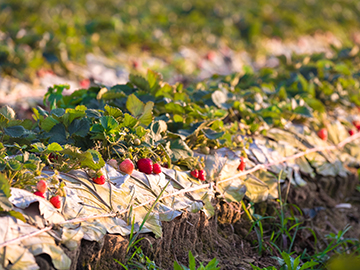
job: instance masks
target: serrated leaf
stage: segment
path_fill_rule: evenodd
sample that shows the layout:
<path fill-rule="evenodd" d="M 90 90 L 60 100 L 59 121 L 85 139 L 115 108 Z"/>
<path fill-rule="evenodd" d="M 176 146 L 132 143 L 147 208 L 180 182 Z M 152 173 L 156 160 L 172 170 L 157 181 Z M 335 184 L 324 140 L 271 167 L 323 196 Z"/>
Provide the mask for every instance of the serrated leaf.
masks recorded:
<path fill-rule="evenodd" d="M 140 115 L 144 112 L 144 107 L 145 107 L 144 103 L 137 98 L 134 94 L 131 94 L 128 98 L 126 103 L 126 107 L 131 114 L 135 117 L 137 117 Z"/>
<path fill-rule="evenodd" d="M 49 132 L 55 125 L 59 123 L 60 122 L 51 116 L 48 117 L 44 119 L 44 120 L 40 122 L 40 126 L 44 131 Z"/>
<path fill-rule="evenodd" d="M 12 170 L 15 171 L 19 171 L 23 168 L 22 167 L 21 163 L 17 160 L 13 159 L 9 159 L 7 162 L 8 167 Z"/>
<path fill-rule="evenodd" d="M 65 113 L 65 109 L 61 108 L 58 108 L 51 110 L 50 114 L 52 114 L 58 117 L 60 117 L 64 115 Z"/>
<path fill-rule="evenodd" d="M 138 122 L 138 120 L 130 115 L 130 114 L 125 113 L 124 116 L 123 122 L 120 125 L 120 127 L 125 127 L 132 128 L 136 126 Z"/>
<path fill-rule="evenodd" d="M 46 149 L 51 152 L 62 151 L 63 149 L 63 147 L 58 144 L 59 143 L 54 142 L 50 144 L 49 144 Z"/>
<path fill-rule="evenodd" d="M 85 118 L 80 118 L 82 119 L 76 119 L 72 122 L 68 128 L 68 130 L 71 136 L 74 135 L 82 137 L 85 137 L 88 133 L 90 129 L 90 122 L 89 120 Z"/>
<path fill-rule="evenodd" d="M 137 75 L 130 74 L 129 79 L 129 81 L 140 89 L 146 91 L 150 91 L 150 87 L 148 81 L 142 77 Z"/>
<path fill-rule="evenodd" d="M 0 127 L 3 127 L 7 125 L 9 121 L 4 115 L 0 114 Z"/>
<path fill-rule="evenodd" d="M 36 142 L 38 143 L 33 143 L 31 146 L 33 147 L 35 152 L 41 152 L 45 151 L 46 148 L 44 144 L 40 142 Z"/>
<path fill-rule="evenodd" d="M 83 159 L 81 162 L 81 166 L 84 167 L 97 171 L 101 169 L 104 165 L 105 167 L 105 162 L 100 154 L 100 153 L 95 150 L 88 150 L 82 154 Z"/>
<path fill-rule="evenodd" d="M 6 105 L 0 108 L 0 114 L 1 114 L 6 118 L 9 120 L 11 120 L 15 119 L 16 114 L 14 110 L 10 107 L 7 105 Z"/>
<path fill-rule="evenodd" d="M 61 145 L 66 144 L 67 142 L 67 137 L 65 127 L 62 123 L 58 123 L 52 128 L 48 134 L 50 136 L 49 143 L 57 142 L 58 143 Z"/>
<path fill-rule="evenodd" d="M 113 116 L 115 118 L 121 117 L 123 115 L 122 111 L 118 108 L 107 105 L 106 104 L 104 108 L 108 115 Z"/>
<path fill-rule="evenodd" d="M 159 83 L 162 79 L 162 75 L 160 73 L 153 71 L 149 69 L 148 68 L 147 75 L 147 79 L 150 89 L 152 93 L 159 89 L 160 88 Z"/>
<path fill-rule="evenodd" d="M 152 111 L 154 104 L 154 103 L 150 101 L 148 102 L 147 102 L 144 108 L 144 109 L 143 113 L 139 119 L 140 123 L 144 125 L 145 126 L 147 126 L 151 123 L 153 118 Z"/>
<path fill-rule="evenodd" d="M 17 138 L 23 136 L 26 132 L 25 128 L 21 126 L 11 126 L 13 127 L 4 128 L 5 135 L 6 134 L 10 136 L 10 137 Z"/>
<path fill-rule="evenodd" d="M 106 131 L 109 131 L 118 127 L 119 125 L 118 121 L 112 116 L 103 116 L 99 119 L 102 126 Z"/>
<path fill-rule="evenodd" d="M 168 151 L 171 158 L 172 162 L 174 162 L 180 159 L 184 159 L 193 155 L 193 153 L 192 151 L 184 141 L 180 139 L 178 139 L 168 143 L 167 148 Z"/>
<path fill-rule="evenodd" d="M 92 118 L 93 118 L 97 119 L 101 117 L 102 115 L 98 110 L 92 109 L 88 109 L 84 112 L 86 112 L 87 117 Z"/>

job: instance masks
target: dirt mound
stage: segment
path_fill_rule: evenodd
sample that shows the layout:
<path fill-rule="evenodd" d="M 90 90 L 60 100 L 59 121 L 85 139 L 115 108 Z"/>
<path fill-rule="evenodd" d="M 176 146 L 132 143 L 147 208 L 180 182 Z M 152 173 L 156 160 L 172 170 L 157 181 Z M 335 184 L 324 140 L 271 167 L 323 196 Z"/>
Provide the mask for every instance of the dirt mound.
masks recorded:
<path fill-rule="evenodd" d="M 153 234 L 145 234 L 140 237 L 146 238 L 138 244 L 147 256 L 163 269 L 173 269 L 173 262 L 175 261 L 188 266 L 188 251 L 192 251 L 197 261 L 206 263 L 215 257 L 220 263 L 221 269 L 252 269 L 249 263 L 262 267 L 276 264 L 271 255 L 279 255 L 276 251 L 272 254 L 265 250 L 260 257 L 258 253 L 257 238 L 255 231 L 249 232 L 251 224 L 244 214 L 239 203 L 227 203 L 223 201 L 214 202 L 215 210 L 215 215 L 209 220 L 203 212 L 193 213 L 185 212 L 177 218 L 169 222 L 163 222 L 163 237 L 156 239 Z M 303 216 L 290 206 L 288 210 L 294 210 L 297 217 L 302 222 L 302 226 L 309 228 L 315 232 L 318 242 L 314 244 L 314 235 L 307 230 L 299 230 L 293 249 L 299 253 L 306 248 L 310 254 L 323 249 L 328 245 L 329 241 L 325 236 L 331 233 L 337 233 L 348 225 L 353 226 L 344 236 L 348 238 L 360 238 L 360 192 L 354 192 L 355 186 L 359 183 L 357 174 L 349 174 L 347 178 L 342 177 L 309 179 L 305 187 L 290 187 L 287 198 L 289 204 L 297 205 L 302 210 Z M 114 259 L 124 262 L 129 241 L 127 237 L 123 237 L 119 235 L 107 235 L 99 242 L 94 242 L 83 240 L 75 251 L 64 250 L 72 260 L 71 270 L 100 269 L 104 270 L 111 269 L 123 269 Z M 276 216 L 274 208 L 279 208 L 278 203 L 273 201 L 259 203 L 255 205 L 255 210 L 258 214 Z M 36 260 L 42 269 L 54 269 L 49 258 L 40 254 Z M 264 231 L 273 229 L 274 220 L 264 222 Z M 283 185 L 283 197 L 287 192 L 287 185 Z M 265 244 L 268 239 L 264 239 Z"/>

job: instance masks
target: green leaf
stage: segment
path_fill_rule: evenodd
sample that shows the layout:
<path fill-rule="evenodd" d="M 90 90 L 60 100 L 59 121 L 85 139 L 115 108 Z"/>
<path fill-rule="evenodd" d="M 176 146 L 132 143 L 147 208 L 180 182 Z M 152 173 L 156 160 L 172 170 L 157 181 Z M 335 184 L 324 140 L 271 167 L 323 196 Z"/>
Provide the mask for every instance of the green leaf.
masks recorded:
<path fill-rule="evenodd" d="M 137 75 L 130 74 L 129 79 L 129 81 L 140 89 L 148 92 L 150 91 L 150 87 L 148 81 L 142 77 Z"/>
<path fill-rule="evenodd" d="M 138 122 L 138 120 L 130 115 L 126 113 L 125 112 L 123 121 L 120 125 L 120 127 L 125 127 L 132 128 L 136 126 Z"/>
<path fill-rule="evenodd" d="M 106 104 L 104 108 L 108 115 L 113 116 L 115 118 L 121 117 L 123 115 L 122 111 L 118 108 L 107 105 Z"/>
<path fill-rule="evenodd" d="M 90 121 L 86 118 L 82 118 L 80 119 L 76 119 L 72 122 L 68 128 L 68 130 L 70 134 L 70 136 L 74 135 L 82 137 L 85 137 L 88 133 L 90 129 Z"/>
<path fill-rule="evenodd" d="M 202 130 L 204 134 L 208 139 L 215 140 L 223 136 L 224 134 L 224 132 L 216 132 L 211 129 L 204 129 Z"/>
<path fill-rule="evenodd" d="M 0 127 L 5 127 L 9 122 L 9 121 L 4 115 L 0 114 Z"/>
<path fill-rule="evenodd" d="M 195 259 L 191 251 L 189 250 L 188 256 L 189 258 L 189 266 L 190 270 L 196 270 L 196 266 Z"/>
<path fill-rule="evenodd" d="M 6 134 L 10 136 L 10 137 L 17 138 L 23 136 L 26 132 L 25 128 L 21 126 L 11 126 L 13 127 L 4 128 L 5 135 Z"/>
<path fill-rule="evenodd" d="M 0 159 L 0 171 L 4 170 L 6 166 L 6 162 L 7 163 L 5 159 L 1 158 Z"/>
<path fill-rule="evenodd" d="M 101 117 L 102 115 L 98 110 L 92 109 L 88 109 L 84 112 L 86 112 L 87 117 L 92 118 L 93 118 L 97 119 Z"/>
<path fill-rule="evenodd" d="M 134 94 L 131 94 L 128 98 L 126 103 L 126 107 L 131 114 L 135 117 L 137 117 L 143 113 L 144 111 L 145 106 L 143 102 L 138 99 Z"/>
<path fill-rule="evenodd" d="M 305 106 L 299 106 L 294 109 L 294 113 L 295 113 L 302 116 L 307 117 L 312 117 L 312 114 L 310 110 Z"/>
<path fill-rule="evenodd" d="M 26 222 L 26 220 L 22 213 L 15 211 L 12 210 L 8 212 L 8 214 L 24 222 Z"/>
<path fill-rule="evenodd" d="M 154 103 L 150 101 L 148 102 L 147 102 L 143 111 L 143 113 L 139 119 L 140 123 L 144 125 L 145 126 L 147 126 L 151 123 L 153 118 L 152 111 L 154 104 Z"/>
<path fill-rule="evenodd" d="M 33 152 L 37 152 L 40 153 L 44 151 L 45 151 L 46 148 L 44 144 L 40 142 L 36 142 L 38 143 L 34 143 L 30 145 L 34 148 Z"/>
<path fill-rule="evenodd" d="M 11 195 L 10 189 L 10 185 L 8 181 L 4 175 L 2 174 L 0 174 L 0 191 L 3 195 L 4 196 L 7 198 L 9 198 Z"/>
<path fill-rule="evenodd" d="M 6 105 L 0 108 L 0 114 L 2 114 L 6 119 L 11 120 L 15 119 L 16 114 L 14 110 L 10 107 L 7 105 Z"/>
<path fill-rule="evenodd" d="M 47 146 L 47 150 L 51 152 L 63 151 L 61 150 L 63 150 L 62 145 L 61 147 L 58 143 L 54 142 L 55 143 L 52 143 Z"/>
<path fill-rule="evenodd" d="M 103 127 L 107 132 L 118 127 L 119 125 L 118 121 L 112 116 L 103 116 L 99 118 L 100 122 Z"/>
<path fill-rule="evenodd" d="M 153 71 L 149 69 L 148 68 L 147 75 L 147 79 L 151 92 L 153 93 L 155 92 L 160 88 L 159 83 L 162 79 L 162 75 L 160 73 Z"/>
<path fill-rule="evenodd" d="M 178 139 L 171 142 L 168 142 L 167 149 L 171 158 L 172 162 L 174 162 L 180 159 L 184 159 L 193 155 L 193 153 L 192 151 L 184 141 L 180 139 Z"/>
<path fill-rule="evenodd" d="M 85 152 L 82 155 L 83 160 L 81 162 L 81 167 L 83 167 L 91 169 L 96 171 L 100 170 L 104 165 L 105 167 L 105 162 L 100 154 L 100 153 L 95 150 L 90 150 L 90 149 Z"/>
<path fill-rule="evenodd" d="M 65 109 L 61 108 L 58 108 L 51 110 L 50 114 L 52 114 L 58 117 L 60 117 L 64 115 L 65 113 Z"/>
<path fill-rule="evenodd" d="M 23 168 L 22 167 L 21 163 L 17 160 L 13 159 L 9 159 L 7 162 L 8 167 L 12 170 L 15 171 L 19 171 Z"/>
<path fill-rule="evenodd" d="M 49 132 L 55 125 L 59 123 L 60 122 L 51 116 L 48 117 L 44 119 L 44 120 L 40 122 L 40 126 L 44 131 Z"/>
<path fill-rule="evenodd" d="M 48 133 L 49 137 L 50 135 L 49 143 L 56 142 L 62 145 L 67 143 L 67 137 L 65 127 L 62 123 L 57 123 Z"/>

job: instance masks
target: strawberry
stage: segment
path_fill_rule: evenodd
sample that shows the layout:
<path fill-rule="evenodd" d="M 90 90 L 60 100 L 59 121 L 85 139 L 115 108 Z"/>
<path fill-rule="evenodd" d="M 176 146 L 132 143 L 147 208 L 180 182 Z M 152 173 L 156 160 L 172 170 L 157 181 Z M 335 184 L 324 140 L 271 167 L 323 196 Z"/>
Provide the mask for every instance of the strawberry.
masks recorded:
<path fill-rule="evenodd" d="M 61 208 L 61 202 L 60 197 L 61 196 L 58 195 L 54 196 L 50 198 L 50 202 L 54 207 L 58 209 Z"/>
<path fill-rule="evenodd" d="M 118 164 L 116 160 L 114 159 L 110 159 L 108 162 L 109 165 L 115 168 L 119 167 L 118 166 Z"/>
<path fill-rule="evenodd" d="M 190 173 L 194 178 L 198 178 L 199 176 L 199 171 L 195 169 L 196 170 L 191 171 Z"/>
<path fill-rule="evenodd" d="M 134 165 L 132 161 L 128 158 L 126 159 L 122 162 L 120 163 L 119 167 L 120 171 L 121 171 L 129 175 L 131 175 L 134 169 Z"/>
<path fill-rule="evenodd" d="M 351 129 L 351 130 L 348 131 L 350 136 L 353 136 L 355 133 L 355 131 Z"/>
<path fill-rule="evenodd" d="M 358 131 L 360 131 L 360 121 L 358 120 L 356 120 L 352 122 L 354 126 L 355 126 Z"/>
<path fill-rule="evenodd" d="M 216 53 L 214 51 L 210 51 L 206 54 L 205 58 L 210 61 L 214 61 L 215 57 L 216 57 Z"/>
<path fill-rule="evenodd" d="M 104 184 L 106 180 L 104 175 L 99 175 L 101 176 L 97 176 L 91 179 L 97 184 L 102 185 Z"/>
<path fill-rule="evenodd" d="M 206 172 L 203 170 L 199 170 L 199 172 L 198 179 L 202 181 L 205 181 L 206 179 Z"/>
<path fill-rule="evenodd" d="M 90 85 L 90 80 L 88 79 L 84 79 L 80 81 L 80 84 L 81 88 L 86 89 L 88 89 Z"/>
<path fill-rule="evenodd" d="M 161 166 L 159 164 L 155 163 L 154 165 L 153 163 L 153 173 L 156 174 L 160 174 L 162 171 Z"/>
<path fill-rule="evenodd" d="M 58 160 L 58 156 L 54 153 L 50 153 L 48 157 L 49 161 L 53 163 Z"/>
<path fill-rule="evenodd" d="M 317 134 L 319 137 L 320 138 L 325 141 L 327 140 L 328 134 L 327 130 L 324 128 L 323 128 L 319 130 Z"/>
<path fill-rule="evenodd" d="M 151 159 L 147 158 L 143 158 L 138 161 L 137 164 L 139 171 L 140 171 L 147 174 L 151 174 L 153 170 L 153 164 Z"/>
<path fill-rule="evenodd" d="M 245 162 L 243 157 L 240 157 L 241 160 L 239 165 L 237 169 L 240 171 L 243 171 L 245 168 Z"/>
<path fill-rule="evenodd" d="M 43 198 L 45 199 L 44 193 L 40 192 L 41 191 L 37 191 L 33 193 L 33 194 Z"/>
<path fill-rule="evenodd" d="M 37 184 L 37 186 L 36 186 L 38 191 L 41 193 L 45 193 L 45 192 L 47 188 L 47 184 L 44 180 L 40 180 Z"/>

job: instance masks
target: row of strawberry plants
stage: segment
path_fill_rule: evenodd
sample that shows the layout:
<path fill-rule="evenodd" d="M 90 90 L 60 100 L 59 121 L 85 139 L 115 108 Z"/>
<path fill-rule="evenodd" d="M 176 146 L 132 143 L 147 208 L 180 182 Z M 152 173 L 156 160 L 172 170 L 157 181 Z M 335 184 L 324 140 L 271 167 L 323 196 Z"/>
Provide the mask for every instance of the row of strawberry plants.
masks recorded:
<path fill-rule="evenodd" d="M 194 171 L 193 176 L 202 180 L 207 177 L 198 175 L 203 168 L 202 161 L 193 157 L 193 151 L 200 151 L 207 155 L 213 149 L 224 147 L 243 149 L 251 142 L 251 134 L 264 133 L 271 126 L 284 127 L 288 122 L 309 124 L 318 131 L 322 139 L 326 139 L 324 127 L 326 121 L 325 112 L 331 118 L 335 109 L 340 105 L 344 110 L 350 110 L 360 105 L 359 76 L 358 71 L 359 55 L 349 51 L 332 59 L 325 59 L 322 54 L 304 58 L 300 57 L 290 65 L 285 62 L 276 69 L 263 68 L 258 73 L 246 68 L 243 73 L 226 76 L 214 76 L 209 79 L 186 88 L 181 84 L 170 85 L 162 80 L 161 74 L 149 70 L 146 76 L 130 75 L 129 84 L 110 87 L 94 87 L 78 90 L 68 96 L 62 94 L 67 85 L 57 85 L 50 87 L 44 99 L 44 104 L 50 107 L 50 112 L 40 107 L 34 109 L 34 121 L 16 119 L 14 111 L 8 107 L 3 107 L 0 112 L 0 135 L 3 143 L 0 152 L 0 171 L 7 171 L 8 179 L 14 179 L 12 185 L 23 187 L 30 183 L 35 175 L 39 175 L 44 164 L 51 165 L 54 169 L 65 172 L 78 168 L 88 168 L 96 172 L 104 165 L 104 160 L 116 159 L 121 162 L 128 159 L 135 163 L 148 158 L 156 164 L 169 166 L 176 165 Z M 349 128 L 351 134 L 355 134 L 349 122 L 343 121 Z M 5 157 L 19 153 L 24 155 L 10 158 Z M 27 170 L 33 174 L 24 174 Z M 358 127 L 356 119 L 353 124 Z"/>

